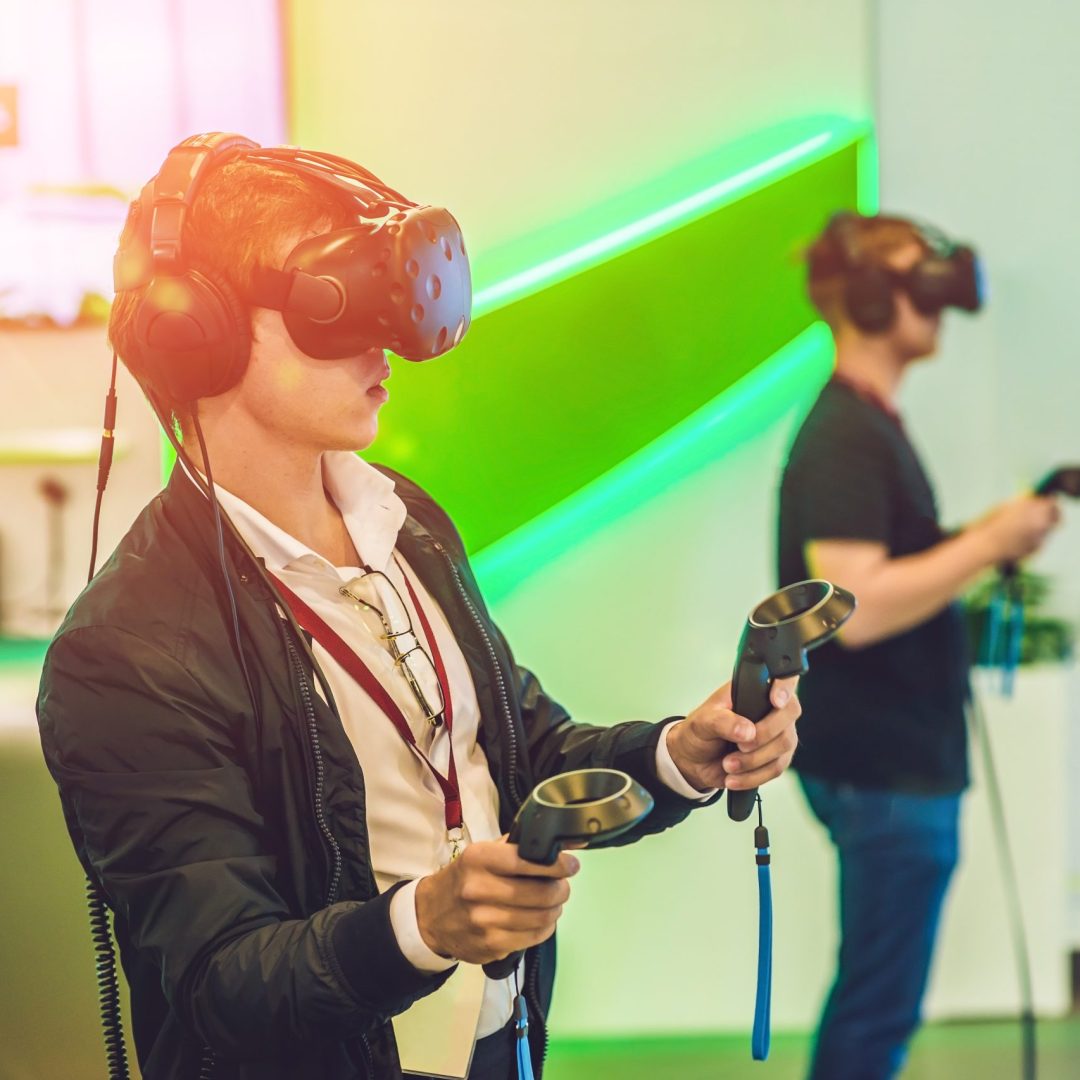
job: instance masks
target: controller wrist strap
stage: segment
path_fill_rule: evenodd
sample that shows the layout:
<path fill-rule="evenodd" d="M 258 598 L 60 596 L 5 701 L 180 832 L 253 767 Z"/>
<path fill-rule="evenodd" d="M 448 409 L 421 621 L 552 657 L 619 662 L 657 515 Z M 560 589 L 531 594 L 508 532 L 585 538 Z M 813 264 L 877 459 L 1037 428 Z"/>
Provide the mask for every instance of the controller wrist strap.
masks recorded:
<path fill-rule="evenodd" d="M 757 798 L 759 823 L 754 832 L 756 855 L 759 902 L 758 968 L 754 1023 L 752 1037 L 752 1060 L 761 1061 L 768 1059 L 771 1033 L 772 943 L 772 924 L 773 920 L 768 830 L 762 824 L 760 794 Z"/>
<path fill-rule="evenodd" d="M 1001 669 L 1001 696 L 1011 697 L 1014 689 L 1015 673 L 1020 660 L 1024 629 L 1025 615 L 1022 589 L 1014 571 L 1004 574 L 995 587 L 990 599 L 982 642 L 982 662 L 988 667 Z"/>
<path fill-rule="evenodd" d="M 516 1073 L 518 1080 L 534 1080 L 534 1076 L 528 1038 L 528 1026 L 527 1005 L 524 995 L 519 989 L 517 972 L 515 968 L 514 977 L 515 996 L 513 1007 L 513 1020 L 514 1024 Z"/>

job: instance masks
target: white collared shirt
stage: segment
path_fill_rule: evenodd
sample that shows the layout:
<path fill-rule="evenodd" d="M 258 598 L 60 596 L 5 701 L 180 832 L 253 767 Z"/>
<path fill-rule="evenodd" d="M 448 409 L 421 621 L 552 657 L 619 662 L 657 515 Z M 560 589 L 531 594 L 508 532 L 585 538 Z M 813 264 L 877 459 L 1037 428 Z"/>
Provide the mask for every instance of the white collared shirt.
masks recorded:
<path fill-rule="evenodd" d="M 453 733 L 448 735 L 445 724 L 433 729 L 384 642 L 378 617 L 339 591 L 346 584 L 377 604 L 385 604 L 370 582 L 356 582 L 364 572 L 361 567 L 336 567 L 234 495 L 215 484 L 219 502 L 253 552 L 264 560 L 266 567 L 336 631 L 370 669 L 401 710 L 432 765 L 446 776 L 452 737 L 467 842 L 499 839 L 499 796 L 477 737 L 480 724 L 479 706 L 467 663 L 442 610 L 394 548 L 407 512 L 390 479 L 349 451 L 323 454 L 323 484 L 340 511 L 357 552 L 370 569 L 381 571 L 394 583 L 424 647 L 432 654 L 403 578 L 406 574 L 427 616 L 444 662 L 453 705 Z M 433 973 L 449 969 L 456 962 L 436 955 L 423 941 L 415 917 L 416 882 L 449 863 L 453 848 L 446 829 L 442 791 L 428 769 L 362 687 L 315 640 L 312 647 L 337 702 L 342 722 L 364 774 L 370 854 L 376 883 L 382 892 L 402 880 L 409 882 L 391 900 L 390 919 L 403 954 L 419 969 Z M 476 1037 L 498 1032 L 512 1017 L 513 980 L 490 981 L 486 983 Z M 696 800 L 709 798 L 686 783 L 667 751 L 666 730 L 657 747 L 657 770 L 664 783 L 682 796 Z M 423 685 L 429 701 L 437 700 L 437 687 Z M 402 652 L 413 643 L 399 641 Z"/>

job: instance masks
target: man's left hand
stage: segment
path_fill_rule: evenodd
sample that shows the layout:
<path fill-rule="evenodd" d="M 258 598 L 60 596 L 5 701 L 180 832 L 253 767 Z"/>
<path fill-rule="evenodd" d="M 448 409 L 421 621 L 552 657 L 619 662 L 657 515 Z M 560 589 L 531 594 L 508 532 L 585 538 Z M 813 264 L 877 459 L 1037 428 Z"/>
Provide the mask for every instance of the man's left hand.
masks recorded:
<path fill-rule="evenodd" d="M 736 790 L 756 788 L 779 775 L 790 765 L 798 742 L 795 725 L 802 711 L 795 693 L 797 678 L 777 680 L 771 691 L 772 712 L 755 724 L 733 712 L 730 681 L 668 731 L 667 747 L 674 763 L 688 783 L 700 791 L 721 788 Z"/>

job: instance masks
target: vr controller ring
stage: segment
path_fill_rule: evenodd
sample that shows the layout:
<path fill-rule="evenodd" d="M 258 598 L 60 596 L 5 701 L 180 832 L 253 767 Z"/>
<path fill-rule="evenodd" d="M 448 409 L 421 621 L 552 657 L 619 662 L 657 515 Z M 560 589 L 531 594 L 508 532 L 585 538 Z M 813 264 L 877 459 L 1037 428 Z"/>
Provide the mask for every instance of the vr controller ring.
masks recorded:
<path fill-rule="evenodd" d="M 540 783 L 531 794 L 537 803 L 555 810 L 563 810 L 570 806 L 580 809 L 605 804 L 626 796 L 633 782 L 627 774 L 612 770 L 596 768 L 579 770 L 558 775 Z M 565 788 L 572 778 L 583 777 L 587 775 L 589 783 L 602 784 L 606 781 L 618 785 L 616 790 L 597 795 L 595 798 L 584 798 L 558 799 L 545 797 L 545 793 L 554 789 Z"/>

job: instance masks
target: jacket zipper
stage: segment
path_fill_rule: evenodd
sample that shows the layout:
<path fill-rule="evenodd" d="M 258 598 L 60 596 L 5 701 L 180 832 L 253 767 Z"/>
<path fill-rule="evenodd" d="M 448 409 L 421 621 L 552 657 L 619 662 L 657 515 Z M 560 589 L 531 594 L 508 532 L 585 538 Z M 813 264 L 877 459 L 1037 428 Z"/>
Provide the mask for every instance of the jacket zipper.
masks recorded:
<path fill-rule="evenodd" d="M 542 1016 L 539 1004 L 538 973 L 539 963 L 535 959 L 531 966 L 527 966 L 525 995 L 527 1004 L 530 1000 L 529 990 L 532 989 L 532 1002 L 534 1010 L 542 1035 L 540 1062 L 542 1067 L 546 1060 L 548 1049 L 548 1032 L 547 1025 Z"/>
<path fill-rule="evenodd" d="M 342 860 L 340 848 L 327 823 L 323 805 L 323 796 L 325 772 L 314 709 L 306 673 L 290 635 L 286 633 L 286 642 L 289 655 L 298 679 L 309 739 L 309 744 L 315 769 L 315 779 L 313 795 L 314 811 L 318 827 L 330 850 L 332 859 L 332 873 L 326 901 L 327 907 L 335 902 L 342 871 Z"/>
<path fill-rule="evenodd" d="M 517 738 L 509 706 L 505 683 L 490 637 L 471 598 L 464 586 L 457 568 L 451 556 L 437 540 L 433 540 L 434 546 L 446 561 L 450 569 L 459 594 L 464 601 L 474 624 L 481 636 L 488 654 L 495 677 L 499 702 L 506 725 L 510 745 L 508 778 L 511 794 L 519 807 L 523 800 L 516 782 L 518 750 Z"/>
<path fill-rule="evenodd" d="M 509 783 L 513 797 L 519 806 L 523 801 L 516 783 L 517 742 L 507 697 L 504 679 L 489 635 L 470 596 L 465 589 L 458 570 L 450 555 L 437 540 L 433 540 L 434 546 L 447 562 L 459 592 L 484 642 L 496 680 L 499 700 L 510 741 L 509 772 Z M 534 959 L 532 964 L 527 966 L 525 985 L 526 1004 L 531 1004 L 542 1034 L 540 1062 L 542 1066 L 546 1059 L 548 1048 L 548 1033 L 539 1004 L 538 977 L 538 962 Z"/>
<path fill-rule="evenodd" d="M 308 729 L 309 743 L 315 768 L 315 780 L 313 796 L 314 810 L 319 829 L 329 847 L 332 857 L 332 872 L 326 900 L 327 907 L 335 902 L 342 872 L 342 859 L 340 847 L 327 823 L 323 803 L 323 795 L 325 771 L 318 734 L 316 718 L 307 676 L 290 634 L 286 631 L 285 637 L 288 652 L 299 682 L 303 708 Z M 368 1077 L 374 1076 L 374 1060 L 367 1033 L 360 1033 Z"/>

